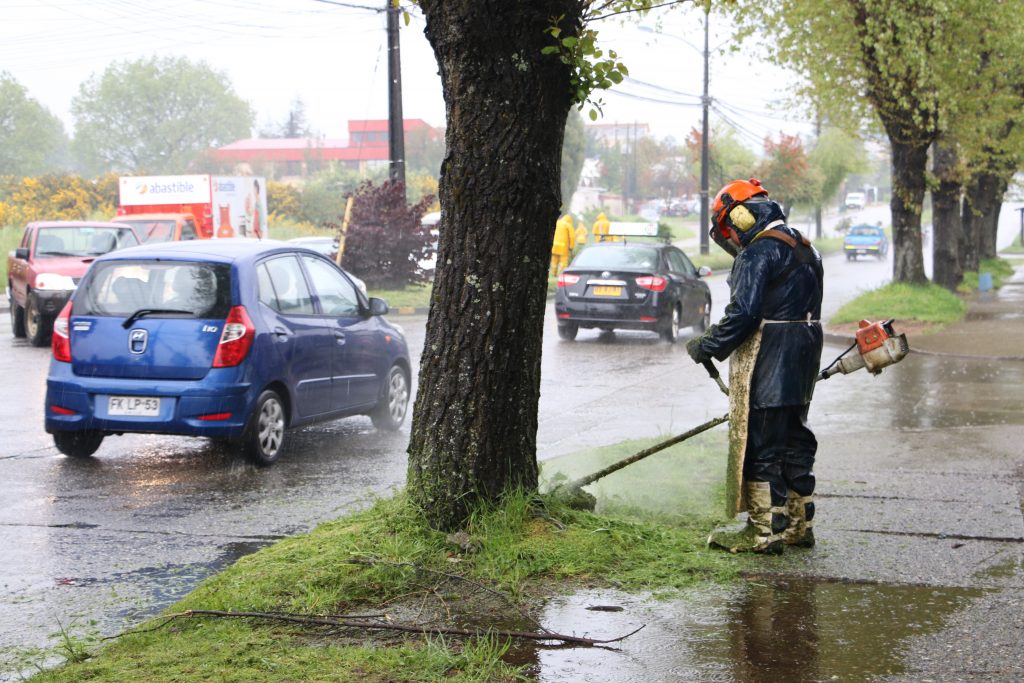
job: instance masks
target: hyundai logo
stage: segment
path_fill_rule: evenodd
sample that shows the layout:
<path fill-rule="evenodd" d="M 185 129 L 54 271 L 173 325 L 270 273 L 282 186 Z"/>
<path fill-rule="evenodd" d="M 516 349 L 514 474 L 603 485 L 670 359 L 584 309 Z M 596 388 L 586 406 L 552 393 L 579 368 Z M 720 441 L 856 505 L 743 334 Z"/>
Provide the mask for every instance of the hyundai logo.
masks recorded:
<path fill-rule="evenodd" d="M 145 352 L 148 342 L 148 331 L 145 329 L 133 329 L 129 335 L 129 349 L 132 354 L 141 354 Z"/>

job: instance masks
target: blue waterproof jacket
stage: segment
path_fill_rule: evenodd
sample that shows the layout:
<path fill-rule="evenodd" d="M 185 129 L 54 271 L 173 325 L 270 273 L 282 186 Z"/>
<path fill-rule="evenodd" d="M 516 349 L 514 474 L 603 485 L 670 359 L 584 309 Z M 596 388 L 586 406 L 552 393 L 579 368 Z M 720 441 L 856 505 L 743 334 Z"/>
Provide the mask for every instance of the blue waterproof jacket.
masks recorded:
<path fill-rule="evenodd" d="M 730 277 L 731 299 L 721 320 L 701 336 L 699 344 L 702 353 L 723 361 L 765 321 L 794 321 L 782 323 L 769 322 L 763 325 L 762 340 L 752 380 L 750 407 L 761 408 L 806 405 L 810 403 L 820 362 L 823 340 L 820 322 L 807 323 L 820 320 L 823 286 L 820 254 L 810 244 L 805 245 L 799 232 L 785 225 L 783 212 L 775 201 L 746 203 L 757 219 L 754 226 L 741 237 L 744 247 L 735 259 Z M 766 233 L 773 231 L 784 234 L 795 247 Z"/>

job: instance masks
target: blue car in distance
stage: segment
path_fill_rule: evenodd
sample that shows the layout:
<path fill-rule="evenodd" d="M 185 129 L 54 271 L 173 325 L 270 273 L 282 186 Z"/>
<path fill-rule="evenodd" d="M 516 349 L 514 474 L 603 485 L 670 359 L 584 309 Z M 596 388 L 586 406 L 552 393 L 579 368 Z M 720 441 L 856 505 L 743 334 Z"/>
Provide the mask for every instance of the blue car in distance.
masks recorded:
<path fill-rule="evenodd" d="M 226 239 L 144 245 L 113 252 L 96 260 L 55 322 L 45 404 L 45 428 L 64 455 L 90 457 L 108 434 L 155 433 L 208 437 L 238 446 L 248 459 L 262 466 L 274 462 L 282 451 L 286 428 L 353 415 L 369 415 L 378 429 L 395 430 L 403 423 L 409 403 L 411 367 L 407 345 L 401 328 L 382 318 L 389 310 L 385 301 L 365 296 L 344 271 L 318 252 L 284 242 Z"/>
<path fill-rule="evenodd" d="M 881 260 L 886 257 L 890 243 L 881 226 L 863 224 L 852 226 L 844 239 L 843 249 L 848 260 L 855 260 L 860 255 L 871 255 Z"/>

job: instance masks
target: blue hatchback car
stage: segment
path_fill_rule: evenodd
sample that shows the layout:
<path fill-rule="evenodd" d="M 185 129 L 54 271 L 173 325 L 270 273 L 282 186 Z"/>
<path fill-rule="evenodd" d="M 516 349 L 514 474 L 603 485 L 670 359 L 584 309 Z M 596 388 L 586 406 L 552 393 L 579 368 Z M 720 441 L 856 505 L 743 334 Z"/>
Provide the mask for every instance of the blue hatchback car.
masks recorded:
<path fill-rule="evenodd" d="M 317 252 L 283 242 L 228 239 L 167 243 L 123 249 L 97 258 L 55 323 L 45 405 L 45 428 L 64 455 L 90 457 L 108 434 L 157 433 L 208 437 L 239 446 L 248 458 L 261 466 L 274 462 L 281 452 L 286 428 L 353 415 L 368 414 L 379 429 L 395 430 L 403 423 L 409 403 L 411 366 L 403 330 L 381 317 L 389 311 L 385 301 L 365 296 L 342 269 Z"/>

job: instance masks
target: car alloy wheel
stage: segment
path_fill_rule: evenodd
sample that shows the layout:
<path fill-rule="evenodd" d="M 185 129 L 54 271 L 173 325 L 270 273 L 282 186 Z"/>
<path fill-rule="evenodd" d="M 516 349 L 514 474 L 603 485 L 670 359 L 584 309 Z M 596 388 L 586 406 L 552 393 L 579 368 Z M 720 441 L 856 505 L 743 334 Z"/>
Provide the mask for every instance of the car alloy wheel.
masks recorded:
<path fill-rule="evenodd" d="M 278 394 L 272 390 L 265 390 L 257 401 L 249 431 L 243 443 L 243 451 L 246 457 L 257 465 L 268 465 L 277 460 L 283 446 L 285 429 L 285 416 L 283 404 Z"/>
<path fill-rule="evenodd" d="M 397 430 L 404 421 L 408 409 L 409 395 L 409 384 L 404 370 L 396 364 L 389 370 L 378 405 L 370 416 L 376 428 L 391 431 Z"/>
<path fill-rule="evenodd" d="M 662 332 L 662 338 L 669 343 L 675 343 L 678 339 L 680 324 L 680 319 L 679 304 L 674 304 L 671 311 L 667 325 Z"/>
<path fill-rule="evenodd" d="M 695 327 L 695 331 L 702 333 L 707 330 L 711 323 L 711 303 L 710 299 L 706 299 L 701 312 L 700 318 Z"/>

